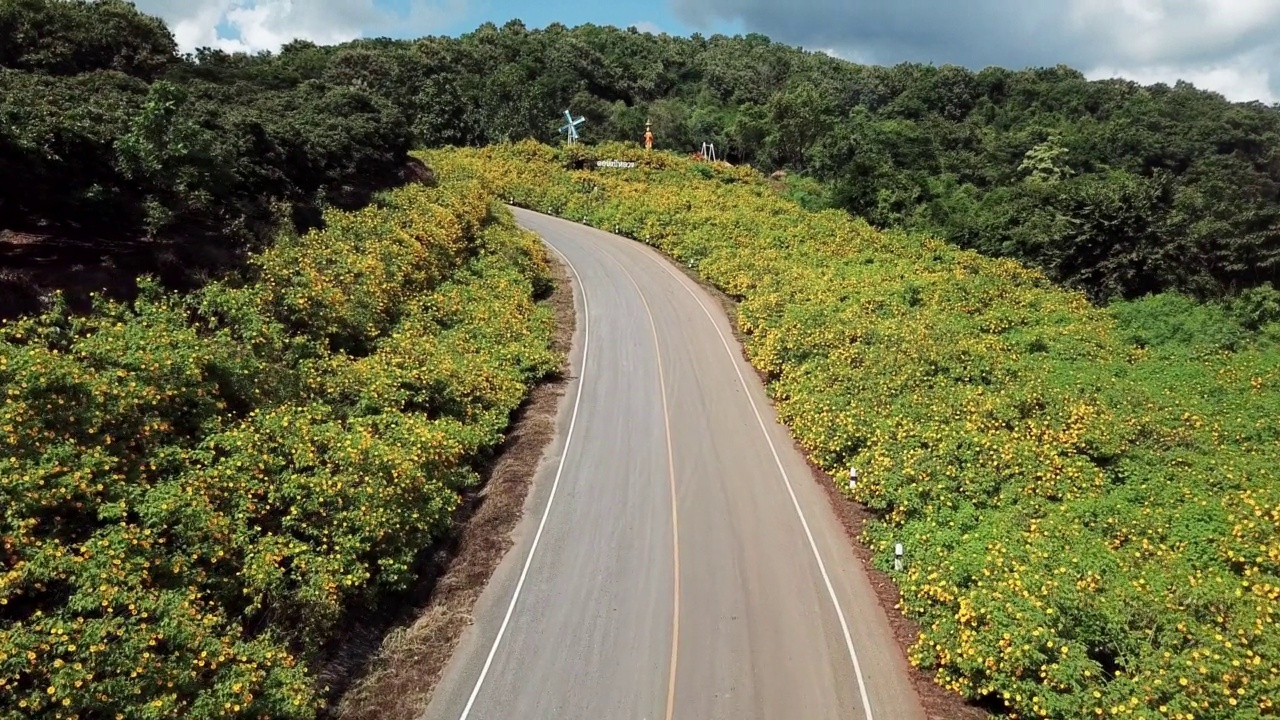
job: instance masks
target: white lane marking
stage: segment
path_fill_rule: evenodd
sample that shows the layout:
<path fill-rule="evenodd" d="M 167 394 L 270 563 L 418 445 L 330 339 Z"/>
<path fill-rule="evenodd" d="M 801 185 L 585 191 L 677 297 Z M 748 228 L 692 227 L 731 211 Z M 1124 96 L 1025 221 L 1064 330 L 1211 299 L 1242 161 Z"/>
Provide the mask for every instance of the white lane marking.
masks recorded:
<path fill-rule="evenodd" d="M 837 613 L 847 649 L 855 671 L 866 720 L 874 720 L 864 678 L 851 636 L 849 626 L 823 560 L 820 554 L 805 515 L 800 506 L 791 481 L 756 402 L 739 364 L 740 357 L 735 355 L 722 330 L 703 301 L 688 285 L 685 279 L 657 259 L 650 256 L 645 252 L 644 254 L 675 279 L 698 303 L 718 334 L 751 404 L 760 428 L 765 437 L 786 487 L 824 581 L 827 591 Z"/>
<path fill-rule="evenodd" d="M 646 310 L 654 342 L 655 355 L 658 368 L 664 418 L 667 451 L 672 518 L 674 567 L 674 588 L 672 641 L 669 665 L 668 689 L 665 720 L 673 720 L 674 712 L 680 625 L 680 553 L 674 457 L 670 418 L 660 342 L 653 313 L 645 295 L 634 277 L 621 262 L 608 252 L 601 252 L 619 267 L 632 283 Z"/>
<path fill-rule="evenodd" d="M 548 500 L 505 615 L 475 685 L 461 714 L 459 720 L 467 719 L 490 669 L 498 648 L 504 636 L 519 598 L 555 498 L 568 455 L 575 428 L 583 388 L 585 384 L 589 342 L 589 306 L 585 285 L 576 269 L 564 254 L 548 242 L 547 246 L 562 258 L 577 280 L 583 301 L 583 314 L 584 318 L 582 368 L 578 380 L 578 386 L 565 443 Z"/>

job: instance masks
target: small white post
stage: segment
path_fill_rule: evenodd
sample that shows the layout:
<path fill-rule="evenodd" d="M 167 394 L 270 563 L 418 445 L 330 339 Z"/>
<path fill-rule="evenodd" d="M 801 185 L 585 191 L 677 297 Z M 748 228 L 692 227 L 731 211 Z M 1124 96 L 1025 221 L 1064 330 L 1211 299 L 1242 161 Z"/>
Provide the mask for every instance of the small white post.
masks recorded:
<path fill-rule="evenodd" d="M 858 473 L 856 468 L 851 467 L 849 473 L 848 488 L 851 492 L 855 490 L 857 485 L 858 477 Z"/>
<path fill-rule="evenodd" d="M 903 570 L 903 559 L 904 549 L 902 543 L 895 543 L 895 556 L 894 567 L 895 571 L 900 572 Z"/>

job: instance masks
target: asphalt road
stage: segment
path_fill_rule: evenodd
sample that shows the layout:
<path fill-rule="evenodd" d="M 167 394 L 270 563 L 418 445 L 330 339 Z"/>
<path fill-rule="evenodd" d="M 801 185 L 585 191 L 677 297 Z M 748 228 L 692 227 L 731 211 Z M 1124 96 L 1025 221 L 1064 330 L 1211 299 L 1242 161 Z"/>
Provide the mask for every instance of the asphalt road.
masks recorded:
<path fill-rule="evenodd" d="M 823 492 L 772 411 L 762 385 L 744 360 L 720 305 L 654 251 L 640 244 L 547 216 L 516 210 L 520 224 L 537 232 L 569 263 L 575 283 L 578 325 L 571 358 L 575 376 L 561 410 L 556 442 L 547 451 L 512 549 L 494 574 L 428 708 L 427 720 L 888 720 L 925 718 L 884 611 Z"/>

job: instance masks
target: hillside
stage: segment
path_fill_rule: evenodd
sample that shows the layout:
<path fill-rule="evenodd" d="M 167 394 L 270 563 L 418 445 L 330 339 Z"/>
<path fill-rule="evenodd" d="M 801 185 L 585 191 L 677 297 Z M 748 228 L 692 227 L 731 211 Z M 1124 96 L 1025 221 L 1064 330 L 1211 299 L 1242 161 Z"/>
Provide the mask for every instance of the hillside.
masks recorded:
<path fill-rule="evenodd" d="M 1274 460 L 1280 455 L 1280 327 L 1252 335 L 1223 313 L 1171 295 L 1099 311 L 1081 294 L 1056 288 L 1039 272 L 966 251 L 925 236 L 881 233 L 836 211 L 806 211 L 751 170 L 701 163 L 617 145 L 563 151 L 529 144 L 427 154 L 444 176 L 478 177 L 516 204 L 586 222 L 654 245 L 739 301 L 738 319 L 751 363 L 767 376 L 779 414 L 814 461 L 842 485 L 850 466 L 861 472 L 853 497 L 877 514 L 864 536 L 882 568 L 889 568 L 896 541 L 908 547 L 908 570 L 896 577 L 904 596 L 902 609 L 922 627 L 911 658 L 951 690 L 1009 716 L 1072 719 L 1088 716 L 1273 718 L 1280 687 L 1280 484 Z M 637 161 L 638 169 L 569 170 L 582 157 Z"/>
<path fill-rule="evenodd" d="M 830 202 L 882 228 L 925 229 L 967 248 L 1026 261 L 1101 301 L 1172 289 L 1210 300 L 1280 279 L 1280 111 L 1257 104 L 1237 104 L 1186 84 L 1145 86 L 1125 80 L 1089 81 L 1070 67 L 969 70 L 952 66 L 864 66 L 774 43 L 761 35 L 682 38 L 587 25 L 532 30 L 515 20 L 500 27 L 486 25 L 458 38 L 434 37 L 411 41 L 367 40 L 329 48 L 294 42 L 276 55 L 247 56 L 205 53 L 185 72 L 222 83 L 237 81 L 269 88 L 340 78 L 354 80 L 400 110 L 418 146 L 480 145 L 526 138 L 552 142 L 566 107 L 586 117 L 585 141 L 640 140 L 651 118 L 658 148 L 688 153 L 714 141 L 724 159 L 764 170 L 803 173 L 831 185 Z"/>

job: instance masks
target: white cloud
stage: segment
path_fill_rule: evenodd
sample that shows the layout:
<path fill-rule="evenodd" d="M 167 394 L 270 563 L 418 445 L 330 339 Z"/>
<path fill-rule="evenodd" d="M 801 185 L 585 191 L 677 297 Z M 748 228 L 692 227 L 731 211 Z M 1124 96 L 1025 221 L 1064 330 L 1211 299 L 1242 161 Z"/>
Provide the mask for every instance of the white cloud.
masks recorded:
<path fill-rule="evenodd" d="M 1114 60 L 1156 63 L 1184 58 L 1220 56 L 1237 52 L 1254 42 L 1274 39 L 1262 37 L 1280 28 L 1280 4 L 1272 0 L 1186 0 L 1173 4 L 1166 0 L 1074 0 L 1068 4 L 1070 24 L 1076 33 L 1105 39 L 1103 51 Z"/>
<path fill-rule="evenodd" d="M 824 48 L 808 48 L 812 51 L 845 61 L 861 64 L 873 64 L 874 60 L 865 53 L 849 49 L 839 49 L 828 47 Z"/>
<path fill-rule="evenodd" d="M 428 34 L 463 11 L 464 0 L 410 0 L 408 13 L 397 13 L 372 0 L 136 0 L 140 10 L 164 18 L 169 24 L 181 49 L 188 52 L 202 46 L 215 47 L 230 51 L 275 50 L 289 41 L 300 38 L 323 44 L 339 43 L 362 36 L 411 33 Z"/>
<path fill-rule="evenodd" d="M 168 2 L 164 0 L 143 0 L 137 4 L 140 10 L 164 18 L 169 24 L 180 47 L 187 51 L 201 46 L 220 47 L 217 28 L 226 12 L 234 5 L 234 0 L 211 0 L 201 3 Z M 176 4 L 176 8 L 168 7 Z"/>
<path fill-rule="evenodd" d="M 1160 82 L 1171 85 L 1180 80 L 1187 81 L 1200 88 L 1209 89 L 1221 94 L 1229 100 L 1240 102 L 1259 100 L 1267 104 L 1280 103 L 1280 95 L 1273 86 L 1275 80 L 1267 69 L 1245 62 L 1237 62 L 1201 67 L 1150 66 L 1127 68 L 1101 67 L 1093 68 L 1085 73 L 1089 79 L 1124 78 L 1148 85 Z"/>
<path fill-rule="evenodd" d="M 648 33 L 656 35 L 660 35 L 664 32 L 660 26 L 653 22 L 649 21 L 642 21 L 634 23 L 634 27 L 642 33 Z"/>
<path fill-rule="evenodd" d="M 977 69 L 991 64 L 1014 68 L 1068 64 L 1093 77 L 1120 75 L 1144 82 L 1187 80 L 1237 100 L 1261 99 L 1272 102 L 1280 93 L 1280 0 L 964 0 L 793 0 L 785 4 L 770 0 L 669 0 L 679 17 L 696 27 L 707 28 L 717 21 L 729 21 L 788 43 L 888 64 L 906 61 L 962 64 Z"/>

